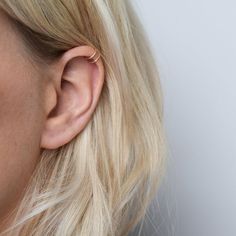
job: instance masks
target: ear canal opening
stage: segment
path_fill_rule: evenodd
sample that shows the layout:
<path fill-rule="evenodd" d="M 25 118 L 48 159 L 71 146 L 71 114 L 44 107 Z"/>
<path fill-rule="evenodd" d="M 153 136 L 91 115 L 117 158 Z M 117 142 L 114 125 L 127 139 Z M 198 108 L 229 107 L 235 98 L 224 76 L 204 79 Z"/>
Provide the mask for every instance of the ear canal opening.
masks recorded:
<path fill-rule="evenodd" d="M 54 117 L 57 113 L 56 111 L 57 107 L 57 102 L 56 104 L 53 108 L 48 115 L 48 118 Z M 56 95 L 57 97 L 56 101 L 58 101 L 59 97 L 58 94 Z"/>

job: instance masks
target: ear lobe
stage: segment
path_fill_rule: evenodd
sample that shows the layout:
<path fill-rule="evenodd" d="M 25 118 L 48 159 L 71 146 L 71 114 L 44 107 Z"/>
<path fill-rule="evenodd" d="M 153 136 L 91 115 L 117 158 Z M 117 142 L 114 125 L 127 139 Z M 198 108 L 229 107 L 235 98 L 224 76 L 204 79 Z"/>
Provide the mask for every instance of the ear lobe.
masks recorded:
<path fill-rule="evenodd" d="M 47 116 L 41 138 L 41 148 L 53 149 L 57 148 L 71 141 L 87 124 L 98 102 L 104 81 L 104 68 L 101 58 L 94 63 L 91 63 L 86 59 L 94 53 L 94 49 L 89 46 L 79 46 L 71 49 L 69 51 L 65 52 L 58 62 L 55 68 L 55 73 L 53 73 L 53 78 L 57 95 L 57 101 L 56 106 L 51 109 Z"/>

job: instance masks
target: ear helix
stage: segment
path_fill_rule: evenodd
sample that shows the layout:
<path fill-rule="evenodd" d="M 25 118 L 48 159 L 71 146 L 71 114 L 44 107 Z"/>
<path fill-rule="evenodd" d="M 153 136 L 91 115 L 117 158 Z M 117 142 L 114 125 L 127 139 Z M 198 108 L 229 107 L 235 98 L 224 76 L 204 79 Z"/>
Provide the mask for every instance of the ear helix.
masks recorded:
<path fill-rule="evenodd" d="M 94 52 L 91 56 L 90 55 L 87 59 L 89 63 L 94 63 L 98 61 L 101 56 L 99 52 L 95 49 L 94 48 Z"/>

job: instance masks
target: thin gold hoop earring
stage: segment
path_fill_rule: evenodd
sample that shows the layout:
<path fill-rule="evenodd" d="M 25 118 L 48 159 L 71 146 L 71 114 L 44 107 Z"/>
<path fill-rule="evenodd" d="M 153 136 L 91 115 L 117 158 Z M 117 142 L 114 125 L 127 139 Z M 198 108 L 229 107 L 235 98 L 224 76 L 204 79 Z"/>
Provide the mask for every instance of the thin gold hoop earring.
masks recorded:
<path fill-rule="evenodd" d="M 96 50 L 95 51 L 90 57 L 89 55 L 88 59 L 89 63 L 94 63 L 98 61 L 101 56 L 99 52 Z M 97 56 L 95 55 L 98 54 Z"/>

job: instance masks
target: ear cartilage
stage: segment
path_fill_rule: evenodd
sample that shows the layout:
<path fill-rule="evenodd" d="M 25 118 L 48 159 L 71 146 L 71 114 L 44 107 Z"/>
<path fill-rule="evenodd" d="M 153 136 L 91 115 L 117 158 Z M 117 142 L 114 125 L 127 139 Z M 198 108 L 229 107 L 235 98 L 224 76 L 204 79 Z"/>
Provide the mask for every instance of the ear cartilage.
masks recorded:
<path fill-rule="evenodd" d="M 95 49 L 95 52 L 90 56 L 88 58 L 89 63 L 93 63 L 97 62 L 101 55 L 100 56 L 100 52 L 99 54 Z M 97 58 L 95 58 L 97 53 L 98 53 L 98 54 Z"/>

